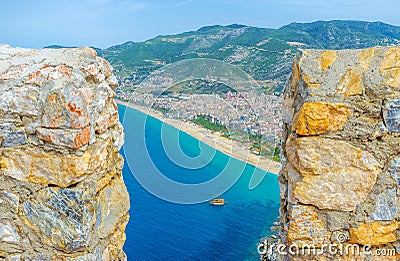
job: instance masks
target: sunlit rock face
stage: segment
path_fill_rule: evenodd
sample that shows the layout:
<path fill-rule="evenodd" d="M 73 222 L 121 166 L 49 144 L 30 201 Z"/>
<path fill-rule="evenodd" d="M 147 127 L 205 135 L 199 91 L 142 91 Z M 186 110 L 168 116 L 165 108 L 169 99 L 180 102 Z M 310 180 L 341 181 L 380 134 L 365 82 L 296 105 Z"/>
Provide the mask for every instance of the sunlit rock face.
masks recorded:
<path fill-rule="evenodd" d="M 370 246 L 374 249 L 382 248 L 399 251 L 400 190 L 400 47 L 377 47 L 363 50 L 305 50 L 295 58 L 285 92 L 283 108 L 284 116 L 283 152 L 282 156 L 283 166 L 280 176 L 281 196 L 281 225 L 282 231 L 280 243 L 290 246 L 311 246 L 321 250 L 318 255 L 307 256 L 296 253 L 279 256 L 280 260 L 399 260 L 399 253 L 390 256 L 370 257 L 363 252 L 346 254 L 323 251 L 323 246 L 340 242 L 344 245 Z"/>
<path fill-rule="evenodd" d="M 119 152 L 124 138 L 122 126 L 118 118 L 118 110 L 113 98 L 117 82 L 109 63 L 98 56 L 94 50 L 86 47 L 74 49 L 47 49 L 39 50 L 15 48 L 0 44 L 0 260 L 126 260 L 126 256 L 122 249 L 125 239 L 124 231 L 129 218 L 129 197 L 122 176 L 123 159 Z"/>

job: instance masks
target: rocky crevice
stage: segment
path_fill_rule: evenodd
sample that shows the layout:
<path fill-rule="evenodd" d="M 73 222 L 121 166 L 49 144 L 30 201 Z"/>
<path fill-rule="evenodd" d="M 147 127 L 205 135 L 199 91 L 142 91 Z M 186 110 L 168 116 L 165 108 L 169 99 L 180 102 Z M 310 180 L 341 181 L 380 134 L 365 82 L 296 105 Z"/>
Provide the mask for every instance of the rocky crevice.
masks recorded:
<path fill-rule="evenodd" d="M 129 218 L 129 198 L 122 176 L 123 159 L 119 152 L 124 138 L 122 125 L 119 121 L 117 107 L 113 99 L 117 81 L 108 62 L 97 56 L 94 50 L 86 47 L 74 49 L 49 49 L 37 50 L 14 48 L 4 45 L 0 47 L 0 225 L 0 260 L 127 260 L 122 248 L 125 240 L 125 228 Z"/>

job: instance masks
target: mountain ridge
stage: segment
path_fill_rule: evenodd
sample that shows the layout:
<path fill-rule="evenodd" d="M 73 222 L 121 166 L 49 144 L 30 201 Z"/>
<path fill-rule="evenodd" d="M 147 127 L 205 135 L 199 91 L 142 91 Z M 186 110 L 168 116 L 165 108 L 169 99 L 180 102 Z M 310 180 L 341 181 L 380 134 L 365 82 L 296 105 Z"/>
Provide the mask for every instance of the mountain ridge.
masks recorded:
<path fill-rule="evenodd" d="M 260 82 L 262 87 L 268 92 L 281 92 L 290 69 L 291 62 L 300 49 L 356 49 L 377 46 L 400 45 L 400 27 L 380 22 L 374 22 L 350 20 L 337 20 L 325 21 L 322 20 L 308 23 L 291 23 L 277 29 L 256 27 L 238 24 L 225 25 L 211 25 L 202 27 L 195 31 L 190 31 L 172 35 L 161 35 L 142 42 L 134 42 L 130 41 L 104 49 L 95 48 L 99 55 L 105 58 L 113 65 L 122 87 L 133 89 L 152 72 L 167 64 L 191 58 L 206 58 L 217 59 L 237 66 L 247 72 L 256 80 Z"/>

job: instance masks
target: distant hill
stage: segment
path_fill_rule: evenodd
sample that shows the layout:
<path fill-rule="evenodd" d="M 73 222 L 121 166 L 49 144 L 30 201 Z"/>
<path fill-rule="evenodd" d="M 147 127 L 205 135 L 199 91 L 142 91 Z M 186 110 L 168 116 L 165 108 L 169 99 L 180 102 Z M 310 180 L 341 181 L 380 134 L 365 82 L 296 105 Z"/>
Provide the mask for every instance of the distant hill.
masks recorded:
<path fill-rule="evenodd" d="M 281 91 L 290 69 L 291 62 L 298 49 L 314 48 L 333 49 L 344 49 L 363 48 L 381 45 L 400 45 L 400 27 L 390 25 L 380 22 L 346 21 L 319 21 L 310 23 L 293 23 L 277 29 L 260 28 L 235 24 L 227 26 L 214 25 L 201 28 L 197 30 L 176 35 L 160 36 L 144 42 L 129 42 L 102 50 L 98 49 L 99 54 L 109 60 L 116 70 L 119 80 L 126 86 L 138 84 L 153 71 L 162 67 L 163 65 L 190 58 L 212 58 L 224 61 L 239 66 L 257 80 L 269 91 Z"/>
<path fill-rule="evenodd" d="M 46 49 L 55 49 L 70 48 L 78 48 L 76 47 L 72 47 L 68 46 L 67 48 L 67 46 L 55 45 L 52 45 L 44 47 Z"/>

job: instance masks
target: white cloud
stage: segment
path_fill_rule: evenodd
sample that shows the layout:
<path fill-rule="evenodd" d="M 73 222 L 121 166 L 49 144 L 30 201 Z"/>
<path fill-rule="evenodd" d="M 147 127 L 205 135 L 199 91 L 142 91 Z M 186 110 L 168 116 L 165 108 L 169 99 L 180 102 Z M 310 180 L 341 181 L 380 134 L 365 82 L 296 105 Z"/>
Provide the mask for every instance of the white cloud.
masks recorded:
<path fill-rule="evenodd" d="M 184 0 L 184 1 L 177 3 L 176 6 L 182 6 L 190 3 L 194 1 L 192 0 Z"/>

